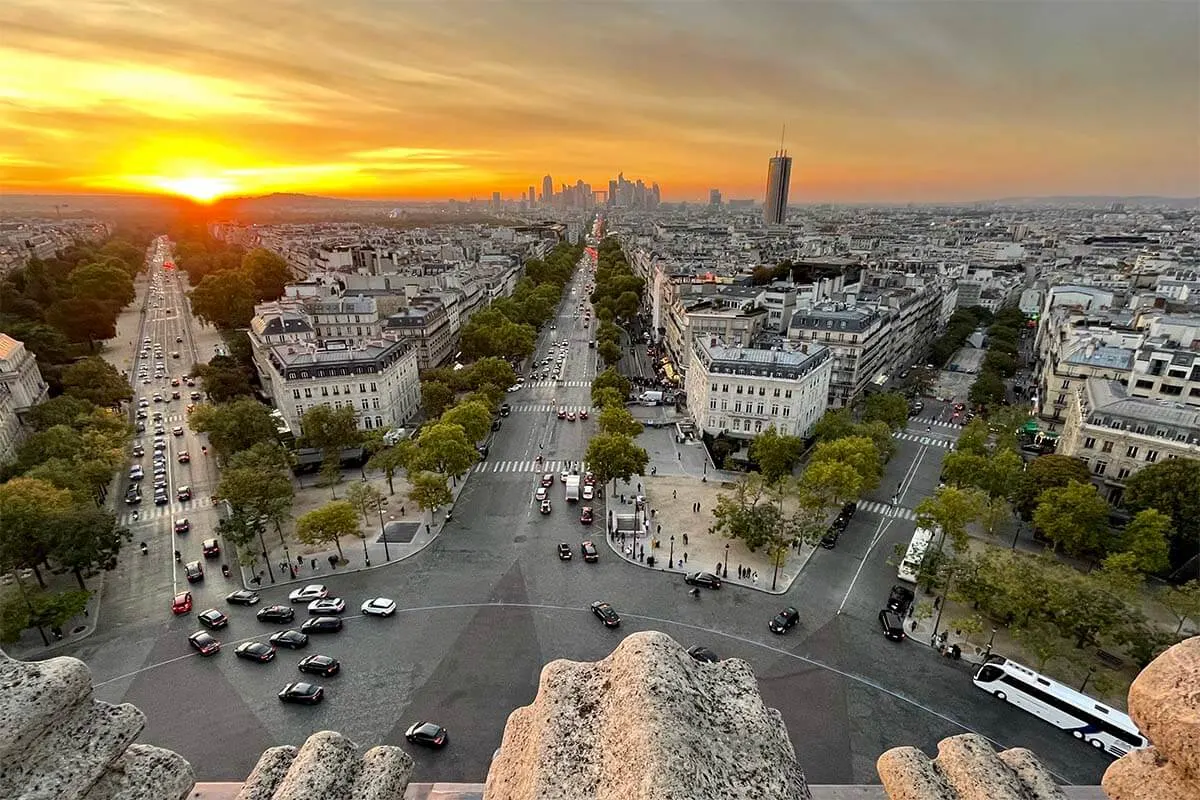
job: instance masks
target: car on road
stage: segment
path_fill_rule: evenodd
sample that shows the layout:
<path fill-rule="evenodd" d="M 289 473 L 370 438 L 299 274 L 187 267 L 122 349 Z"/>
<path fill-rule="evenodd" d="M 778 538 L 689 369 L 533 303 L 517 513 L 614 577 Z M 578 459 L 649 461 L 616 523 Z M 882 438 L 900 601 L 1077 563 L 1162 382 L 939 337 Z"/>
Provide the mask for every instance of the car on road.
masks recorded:
<path fill-rule="evenodd" d="M 307 646 L 309 640 L 307 635 L 295 630 L 289 629 L 272 634 L 269 639 L 270 643 L 278 647 L 285 647 L 291 649 L 301 649 Z"/>
<path fill-rule="evenodd" d="M 561 483 L 566 484 L 567 480 L 571 475 L 571 471 L 567 469 L 560 470 L 559 478 Z"/>
<path fill-rule="evenodd" d="M 361 606 L 360 611 L 363 615 L 384 617 L 388 617 L 395 613 L 397 607 L 394 601 L 385 597 L 377 597 L 365 601 Z"/>
<path fill-rule="evenodd" d="M 173 435 L 177 437 L 182 437 L 184 434 L 184 430 L 182 426 L 175 426 L 172 430 Z"/>
<path fill-rule="evenodd" d="M 199 391 L 194 391 L 189 393 L 189 398 L 194 401 L 198 401 L 203 397 Z M 189 386 L 193 384 L 190 381 Z"/>
<path fill-rule="evenodd" d="M 177 491 L 177 499 L 182 502 L 192 500 L 192 491 L 190 486 L 180 486 Z"/>
<path fill-rule="evenodd" d="M 220 651 L 221 646 L 219 641 L 206 631 L 198 631 L 188 637 L 189 644 L 204 656 L 212 655 Z"/>
<path fill-rule="evenodd" d="M 620 618 L 614 608 L 609 604 L 604 602 L 596 601 L 591 604 L 592 613 L 608 628 L 615 628 L 620 626 Z"/>
<path fill-rule="evenodd" d="M 697 645 L 691 647 L 687 650 L 688 654 L 695 660 L 705 663 L 718 663 L 720 659 L 713 650 L 703 646 Z"/>
<path fill-rule="evenodd" d="M 893 585 L 886 604 L 886 608 L 902 616 L 905 615 L 915 599 L 914 591 L 902 585 Z"/>
<path fill-rule="evenodd" d="M 226 602 L 232 605 L 251 606 L 259 603 L 261 598 L 257 592 L 243 589 L 232 592 L 226 596 Z"/>
<path fill-rule="evenodd" d="M 340 617 L 324 616 L 320 616 L 307 619 L 302 624 L 300 630 L 304 633 L 335 633 L 341 631 L 343 627 L 343 622 Z"/>
<path fill-rule="evenodd" d="M 186 518 L 182 518 L 174 521 L 174 532 L 178 534 L 186 533 L 190 531 L 190 521 Z"/>
<path fill-rule="evenodd" d="M 557 418 L 561 420 L 567 418 L 567 413 L 565 408 L 560 408 L 557 413 Z"/>
<path fill-rule="evenodd" d="M 330 677 L 337 674 L 340 670 L 340 662 L 332 657 L 319 654 L 312 654 L 302 659 L 298 664 L 298 668 L 302 673 L 319 675 L 323 677 Z"/>
<path fill-rule="evenodd" d="M 203 626 L 210 629 L 220 629 L 226 627 L 229 620 L 227 616 L 219 610 L 210 608 L 198 614 L 198 619 Z"/>
<path fill-rule="evenodd" d="M 277 651 L 269 645 L 261 642 L 244 642 L 235 648 L 235 656 L 239 658 L 255 661 L 259 663 L 266 663 L 274 659 Z"/>
<path fill-rule="evenodd" d="M 289 623 L 293 621 L 295 614 L 294 610 L 290 606 L 276 605 L 271 605 L 261 609 L 257 612 L 256 616 L 259 621 L 271 623 Z"/>
<path fill-rule="evenodd" d="M 136 487 L 130 487 L 125 496 L 125 503 L 129 505 L 139 505 L 142 501 L 142 496 Z"/>
<path fill-rule="evenodd" d="M 559 543 L 557 550 L 559 559 L 562 560 L 572 560 L 572 549 L 568 543 Z"/>
<path fill-rule="evenodd" d="M 579 420 L 588 420 L 588 411 L 585 409 L 581 409 L 579 412 Z"/>
<path fill-rule="evenodd" d="M 140 444 L 133 446 L 132 453 L 133 458 L 140 458 L 144 456 L 145 452 L 144 447 Z"/>
<path fill-rule="evenodd" d="M 594 485 L 584 484 L 581 489 L 581 496 L 583 500 L 593 500 L 595 496 L 595 490 Z"/>
<path fill-rule="evenodd" d="M 700 586 L 711 589 L 720 589 L 722 585 L 722 580 L 714 574 L 707 572 L 694 572 L 686 575 L 684 579 L 686 584 L 694 586 Z"/>
<path fill-rule="evenodd" d="M 769 622 L 768 626 L 770 631 L 777 634 L 782 634 L 796 625 L 799 619 L 799 614 L 796 608 L 788 606 L 783 609 Z"/>
<path fill-rule="evenodd" d="M 842 529 L 832 524 L 820 541 L 821 547 L 825 549 L 834 549 L 842 533 Z"/>
<path fill-rule="evenodd" d="M 165 490 L 161 492 L 157 491 L 155 493 L 154 501 L 155 505 L 166 505 L 170 502 Z"/>
<path fill-rule="evenodd" d="M 573 412 L 568 412 L 567 416 L 567 420 L 570 422 L 574 422 L 576 420 L 576 416 L 574 412 L 572 411 Z"/>
<path fill-rule="evenodd" d="M 215 558 L 219 557 L 221 551 L 219 541 L 214 538 L 203 540 L 202 545 L 202 551 L 205 558 Z"/>
<path fill-rule="evenodd" d="M 185 574 L 189 583 L 201 582 L 204 578 L 204 570 L 202 565 L 198 560 L 185 564 Z"/>
<path fill-rule="evenodd" d="M 589 506 L 585 506 L 581 508 L 580 519 L 580 524 L 593 524 L 593 509 Z"/>
<path fill-rule="evenodd" d="M 535 492 L 535 500 L 540 501 L 538 502 L 548 499 L 548 489 L 544 486 L 538 486 Z"/>
<path fill-rule="evenodd" d="M 554 478 L 553 474 L 549 473 L 544 473 L 541 479 L 541 487 L 552 487 L 554 483 Z"/>
<path fill-rule="evenodd" d="M 541 515 L 550 514 L 552 509 L 552 505 L 550 499 L 545 499 L 541 501 L 539 508 Z"/>
<path fill-rule="evenodd" d="M 193 600 L 190 592 L 183 592 L 174 596 L 172 603 L 172 611 L 176 616 L 190 612 L 193 606 Z"/>
<path fill-rule="evenodd" d="M 316 615 L 324 615 L 339 614 L 345 611 L 346 606 L 345 601 L 340 598 L 331 597 L 312 600 L 307 607 L 308 613 Z"/>
<path fill-rule="evenodd" d="M 500 406 L 499 411 L 500 416 L 504 417 L 508 416 L 511 412 L 511 404 L 505 403 Z"/>
<path fill-rule="evenodd" d="M 178 463 L 184 464 L 190 462 L 190 454 L 185 450 L 179 452 L 177 458 Z"/>
<path fill-rule="evenodd" d="M 129 470 L 129 481 L 141 481 L 144 477 L 144 469 L 139 465 L 135 465 Z"/>
<path fill-rule="evenodd" d="M 405 733 L 406 740 L 411 743 L 434 748 L 442 748 L 448 741 L 448 734 L 445 728 L 432 722 L 422 721 L 411 725 Z"/>
<path fill-rule="evenodd" d="M 328 596 L 328 590 L 324 585 L 316 584 L 311 584 L 292 591 L 289 595 L 289 599 L 291 603 L 308 603 L 314 600 L 322 599 Z"/>
<path fill-rule="evenodd" d="M 314 705 L 321 702 L 324 696 L 323 687 L 307 682 L 294 682 L 287 685 L 277 694 L 281 702 Z"/>
<path fill-rule="evenodd" d="M 598 561 L 598 550 L 592 541 L 584 541 L 581 545 L 581 550 L 584 561 L 590 563 Z"/>
<path fill-rule="evenodd" d="M 879 610 L 878 619 L 882 631 L 887 639 L 895 641 L 903 641 L 906 637 L 903 621 L 902 617 L 892 610 L 887 609 Z"/>

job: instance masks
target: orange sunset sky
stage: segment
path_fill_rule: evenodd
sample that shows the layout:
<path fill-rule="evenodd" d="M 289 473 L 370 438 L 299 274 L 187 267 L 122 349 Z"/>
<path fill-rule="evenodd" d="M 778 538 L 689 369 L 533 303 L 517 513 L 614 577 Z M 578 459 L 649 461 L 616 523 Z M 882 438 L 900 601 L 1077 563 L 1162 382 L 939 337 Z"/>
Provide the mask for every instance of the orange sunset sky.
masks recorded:
<path fill-rule="evenodd" d="M 768 159 L 785 123 L 793 164 L 791 201 L 930 201 L 1061 194 L 1200 194 L 1200 4 L 1193 2 L 1070 0 L 1035 2 L 971 0 L 867 3 L 772 0 L 643 2 L 335 0 L 6 0 L 0 4 L 0 192 L 172 192 L 198 197 L 283 191 L 406 199 L 517 195 L 549 172 L 556 184 L 581 178 L 601 189 L 617 172 L 661 183 L 665 200 L 701 199 L 714 186 L 728 197 L 762 197 Z"/>

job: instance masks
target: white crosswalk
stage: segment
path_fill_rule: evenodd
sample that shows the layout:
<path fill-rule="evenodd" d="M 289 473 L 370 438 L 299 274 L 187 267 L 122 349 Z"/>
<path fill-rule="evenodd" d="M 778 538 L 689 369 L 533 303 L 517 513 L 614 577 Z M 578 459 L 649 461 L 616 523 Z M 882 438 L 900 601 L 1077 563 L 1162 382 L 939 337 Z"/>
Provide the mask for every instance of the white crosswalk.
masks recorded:
<path fill-rule="evenodd" d="M 579 469 L 580 473 L 586 472 L 586 467 L 577 462 L 546 460 L 539 466 L 535 460 L 501 460 L 497 461 L 484 461 L 476 465 L 473 472 L 478 473 L 484 472 L 495 473 L 533 473 L 537 474 L 550 473 L 557 473 L 564 469 Z"/>
<path fill-rule="evenodd" d="M 528 381 L 522 386 L 527 387 L 554 387 L 575 388 L 590 387 L 593 383 L 589 381 L 573 380 L 560 382 L 555 380 L 536 380 L 532 381 Z"/>
<path fill-rule="evenodd" d="M 866 511 L 877 514 L 881 516 L 911 520 L 916 520 L 916 513 L 911 509 L 903 507 L 891 505 L 874 501 L 858 501 L 858 511 Z"/>
<path fill-rule="evenodd" d="M 138 509 L 138 519 L 134 519 L 132 508 L 117 517 L 119 524 L 128 526 L 141 522 L 169 517 L 175 518 L 188 516 L 189 510 L 198 508 L 211 506 L 211 499 L 207 497 L 198 497 L 188 502 L 173 501 L 168 504 L 156 506 L 151 502 L 144 502 Z"/>
<path fill-rule="evenodd" d="M 936 428 L 946 428 L 958 430 L 962 427 L 959 423 L 945 421 L 934 418 L 914 418 L 909 420 L 909 425 L 916 426 L 932 426 Z"/>
<path fill-rule="evenodd" d="M 589 406 L 578 406 L 558 404 L 550 404 L 524 403 L 519 402 L 510 404 L 513 412 L 555 412 L 561 408 L 578 413 L 580 411 L 587 411 L 590 415 L 595 410 Z"/>
<path fill-rule="evenodd" d="M 953 446 L 953 441 L 940 438 L 936 435 L 912 433 L 905 431 L 893 433 L 894 438 L 915 442 L 928 446 L 944 447 L 950 450 Z"/>

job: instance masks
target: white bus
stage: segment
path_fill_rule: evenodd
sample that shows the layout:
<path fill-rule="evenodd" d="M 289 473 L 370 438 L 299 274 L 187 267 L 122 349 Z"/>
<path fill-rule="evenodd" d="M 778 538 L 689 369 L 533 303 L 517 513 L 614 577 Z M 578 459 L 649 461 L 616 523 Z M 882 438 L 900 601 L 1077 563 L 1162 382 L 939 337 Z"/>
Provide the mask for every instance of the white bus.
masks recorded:
<path fill-rule="evenodd" d="M 924 528 L 917 528 L 909 545 L 905 555 L 898 567 L 898 578 L 903 581 L 916 584 L 919 573 L 927 551 L 932 542 L 934 535 L 934 531 Z"/>
<path fill-rule="evenodd" d="M 1111 708 L 1080 692 L 1044 676 L 1018 663 L 1000 656 L 991 656 L 974 671 L 973 681 L 976 686 L 1030 713 L 1115 757 L 1120 757 L 1133 750 L 1147 747 L 1148 743 L 1128 715 Z"/>

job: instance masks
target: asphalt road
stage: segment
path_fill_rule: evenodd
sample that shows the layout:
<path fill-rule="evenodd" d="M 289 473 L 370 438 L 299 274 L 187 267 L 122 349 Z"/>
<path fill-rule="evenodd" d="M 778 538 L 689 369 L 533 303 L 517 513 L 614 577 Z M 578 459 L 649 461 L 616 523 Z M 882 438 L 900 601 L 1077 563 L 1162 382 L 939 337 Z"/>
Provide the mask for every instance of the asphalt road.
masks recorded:
<path fill-rule="evenodd" d="M 888 747 L 909 744 L 933 753 L 938 739 L 970 729 L 1006 746 L 1029 746 L 1058 774 L 1071 783 L 1096 784 L 1109 760 L 1051 727 L 973 688 L 964 663 L 947 661 L 917 642 L 889 643 L 875 629 L 875 615 L 895 578 L 891 549 L 910 538 L 914 523 L 860 511 L 833 551 L 818 550 L 786 598 L 730 587 L 692 600 L 678 578 L 621 563 L 603 548 L 597 564 L 557 560 L 555 545 L 604 534 L 581 525 L 556 481 L 551 515 L 540 515 L 533 502 L 536 454 L 555 460 L 580 460 L 594 420 L 567 422 L 548 410 L 516 409 L 496 434 L 488 458 L 530 462 L 529 470 L 473 473 L 455 505 L 453 521 L 430 547 L 410 560 L 372 572 L 330 575 L 326 583 L 350 605 L 343 633 L 314 640 L 307 652 L 324 652 L 344 661 L 343 674 L 326 681 L 327 702 L 316 708 L 284 706 L 273 696 L 285 683 L 297 679 L 300 654 L 285 650 L 268 666 L 236 660 L 231 646 L 282 627 L 257 623 L 252 609 L 229 608 L 231 627 L 219 636 L 226 650 L 210 660 L 193 655 L 184 639 L 197 628 L 193 619 L 170 616 L 167 591 L 142 618 L 112 620 L 106 606 L 99 631 L 74 650 L 93 670 L 100 699 L 136 703 L 149 717 L 143 741 L 174 749 L 190 760 L 202 780 L 244 779 L 265 747 L 299 742 L 318 729 L 337 729 L 363 745 L 402 743 L 403 729 L 420 718 L 447 725 L 452 744 L 440 753 L 413 749 L 422 781 L 481 781 L 510 711 L 533 700 L 541 668 L 552 659 L 599 660 L 632 630 L 662 630 L 686 645 L 703 642 L 725 657 L 743 658 L 755 669 L 766 704 L 780 710 L 810 782 L 875 783 L 874 760 Z M 596 362 L 570 294 L 554 330 L 539 345 L 569 337 L 563 384 L 533 385 L 509 396 L 511 403 L 585 408 Z M 902 484 L 901 504 L 910 507 L 935 488 L 944 448 L 928 441 L 923 423 L 903 438 L 874 499 L 886 503 Z M 364 599 L 381 594 L 394 598 L 402 610 L 392 619 L 359 619 L 355 611 Z M 785 603 L 801 609 L 801 624 L 785 636 L 771 635 L 765 623 Z M 623 616 L 620 630 L 605 630 L 586 608 L 597 598 L 611 602 Z M 197 610 L 229 587 L 209 573 Z M 263 590 L 264 602 L 286 601 L 283 587 Z"/>

